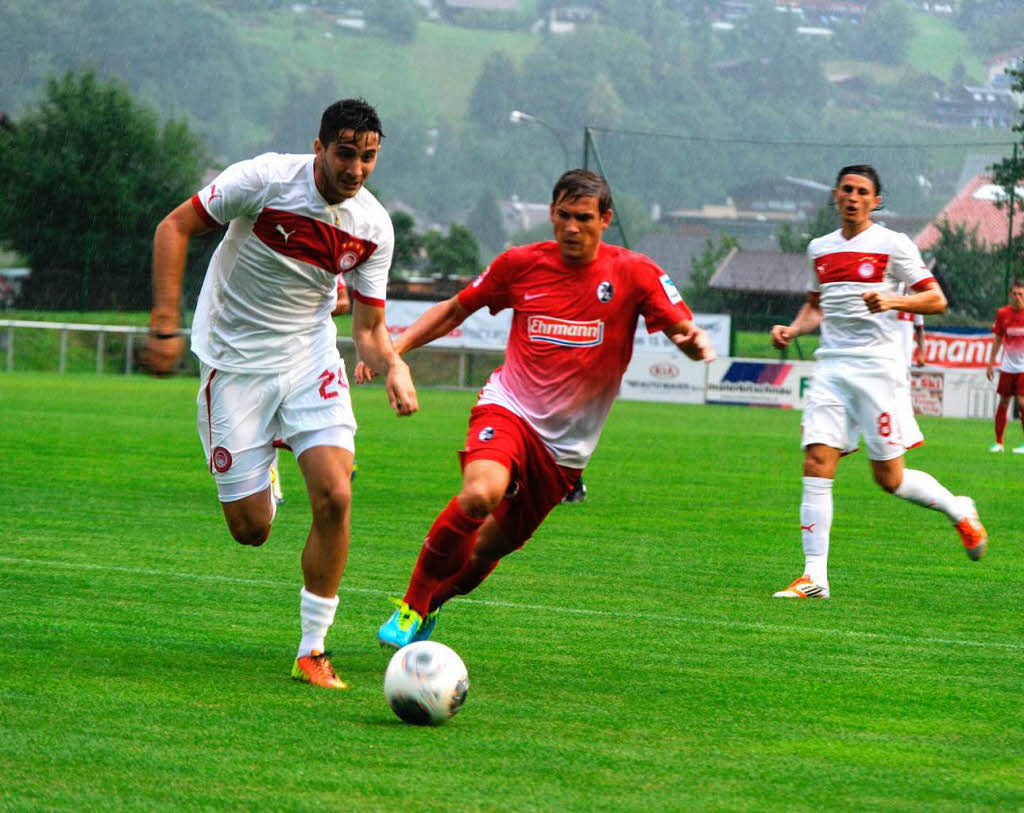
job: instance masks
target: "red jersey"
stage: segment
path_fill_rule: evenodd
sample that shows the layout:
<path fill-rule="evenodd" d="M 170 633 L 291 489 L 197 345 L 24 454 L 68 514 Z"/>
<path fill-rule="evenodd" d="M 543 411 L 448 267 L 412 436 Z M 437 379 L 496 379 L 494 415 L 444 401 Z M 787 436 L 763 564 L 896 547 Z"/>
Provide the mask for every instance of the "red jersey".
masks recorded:
<path fill-rule="evenodd" d="M 1018 311 L 1008 305 L 998 309 L 992 329 L 993 333 L 1001 337 L 1003 354 L 999 369 L 1004 372 L 1011 373 L 1024 373 L 1024 309 Z"/>
<path fill-rule="evenodd" d="M 603 243 L 594 262 L 575 267 L 563 263 L 557 242 L 547 241 L 510 249 L 502 254 L 472 283 L 458 294 L 459 304 L 470 313 L 486 305 L 493 314 L 510 307 L 514 310 L 505 363 L 491 374 L 478 401 L 503 406 L 527 421 L 537 432 L 559 465 L 583 469 L 593 452 L 633 351 L 633 338 L 639 316 L 643 315 L 649 332 L 661 331 L 693 316 L 670 279 L 648 256 Z"/>

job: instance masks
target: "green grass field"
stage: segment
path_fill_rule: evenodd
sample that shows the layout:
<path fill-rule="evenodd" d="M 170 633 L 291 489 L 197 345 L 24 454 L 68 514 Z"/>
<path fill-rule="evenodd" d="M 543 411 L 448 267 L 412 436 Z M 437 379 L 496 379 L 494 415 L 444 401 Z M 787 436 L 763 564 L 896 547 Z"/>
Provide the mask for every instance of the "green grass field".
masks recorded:
<path fill-rule="evenodd" d="M 423 390 L 421 414 L 401 421 L 389 413 L 379 386 L 356 390 L 360 473 L 354 484 L 353 548 L 329 645 L 351 691 L 334 694 L 287 678 L 298 637 L 299 554 L 308 526 L 308 507 L 294 461 L 284 461 L 285 502 L 266 546 L 249 550 L 229 540 L 194 429 L 195 379 L 0 373 L 0 454 L 5 462 L 0 498 L 0 810 L 68 810 L 621 811 L 758 810 L 1020 810 L 1024 804 L 1024 623 L 1019 512 L 1024 458 L 987 455 L 988 422 L 924 419 L 928 444 L 910 454 L 912 464 L 975 496 L 992 537 L 988 558 L 970 563 L 945 518 L 886 496 L 871 483 L 863 453 L 843 463 L 836 491 L 830 602 L 782 602 L 768 597 L 800 572 L 798 412 L 619 402 L 587 474 L 588 502 L 557 508 L 526 548 L 508 559 L 478 591 L 449 605 L 434 636 L 462 654 L 472 678 L 467 704 L 452 722 L 438 730 L 409 727 L 392 716 L 380 689 L 386 661 L 374 639 L 391 595 L 402 593 L 426 527 L 458 486 L 456 458 L 473 394 Z"/>

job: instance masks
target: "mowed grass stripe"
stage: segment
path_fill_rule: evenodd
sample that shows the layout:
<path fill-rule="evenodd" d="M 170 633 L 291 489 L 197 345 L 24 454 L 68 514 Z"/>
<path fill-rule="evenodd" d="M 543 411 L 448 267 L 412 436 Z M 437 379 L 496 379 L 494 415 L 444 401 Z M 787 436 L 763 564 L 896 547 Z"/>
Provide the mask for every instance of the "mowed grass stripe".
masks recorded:
<path fill-rule="evenodd" d="M 946 638 L 919 637 L 833 628 L 789 626 L 768 623 L 717 619 L 696 616 L 660 613 L 607 611 L 588 607 L 522 603 L 459 596 L 458 603 L 524 611 L 637 620 L 646 620 L 678 624 L 711 625 L 742 630 L 852 637 L 907 644 L 949 646 L 966 646 L 1024 651 L 1024 643 Z M 0 556 L 0 563 L 32 567 L 45 567 L 57 569 L 94 570 L 160 579 L 166 578 L 290 589 L 294 586 L 294 581 L 259 580 L 203 573 L 145 569 L 127 567 Z M 338 593 L 389 597 L 393 591 L 356 587 L 342 584 Z"/>

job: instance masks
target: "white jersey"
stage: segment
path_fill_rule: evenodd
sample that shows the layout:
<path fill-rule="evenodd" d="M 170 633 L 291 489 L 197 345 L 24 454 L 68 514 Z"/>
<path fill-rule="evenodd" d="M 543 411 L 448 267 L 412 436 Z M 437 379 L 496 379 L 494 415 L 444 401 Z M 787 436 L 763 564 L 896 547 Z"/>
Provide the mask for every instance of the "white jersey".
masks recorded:
<path fill-rule="evenodd" d="M 811 241 L 808 248 L 810 267 L 809 291 L 820 293 L 820 303 L 823 313 L 820 344 L 815 356 L 822 359 L 849 357 L 901 361 L 905 358 L 898 311 L 871 313 L 861 297 L 864 292 L 877 291 L 887 295 L 897 294 L 903 286 L 917 290 L 934 281 L 917 248 L 907 235 L 873 224 L 848 241 L 839 230 Z"/>
<path fill-rule="evenodd" d="M 345 273 L 354 299 L 383 308 L 394 243 L 393 227 L 385 208 L 363 187 L 356 196 L 333 205 L 325 201 L 314 184 L 313 155 L 286 155 L 269 153 L 231 165 L 191 200 L 200 217 L 213 228 L 231 222 L 208 267 L 192 325 L 192 350 L 204 363 L 215 369 L 246 373 L 273 373 L 291 369 L 298 359 L 324 359 L 336 351 L 336 330 L 331 314 L 337 302 L 337 277 Z"/>

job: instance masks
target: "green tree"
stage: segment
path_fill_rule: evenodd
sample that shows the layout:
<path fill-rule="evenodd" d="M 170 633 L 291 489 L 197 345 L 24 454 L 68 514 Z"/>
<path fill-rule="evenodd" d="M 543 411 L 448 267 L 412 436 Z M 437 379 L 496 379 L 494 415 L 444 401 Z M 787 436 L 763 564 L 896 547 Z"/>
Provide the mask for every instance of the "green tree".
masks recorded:
<path fill-rule="evenodd" d="M 417 32 L 418 20 L 417 14 L 410 0 L 375 0 L 367 5 L 365 16 L 367 23 L 381 30 L 390 38 L 399 42 L 410 42 L 414 40 Z"/>
<path fill-rule="evenodd" d="M 425 237 L 425 244 L 428 257 L 428 272 L 446 277 L 473 277 L 480 272 L 479 246 L 474 236 L 468 229 L 453 222 L 450 227 L 448 237 L 436 232 L 429 232 Z"/>
<path fill-rule="evenodd" d="M 160 125 L 157 112 L 136 102 L 124 87 L 113 81 L 101 82 L 92 69 L 51 79 L 39 107 L 21 117 L 13 131 L 2 135 L 0 169 L 0 238 L 29 260 L 34 275 L 25 289 L 26 305 L 53 308 L 146 308 L 151 300 L 149 270 L 153 230 L 161 218 L 195 191 L 205 163 L 203 146 L 184 121 L 172 120 Z"/>
<path fill-rule="evenodd" d="M 784 252 L 797 253 L 805 253 L 809 242 L 814 238 L 828 234 L 838 228 L 838 219 L 836 209 L 832 206 L 824 206 L 816 214 L 806 225 L 799 229 L 789 224 L 783 224 L 778 231 L 777 236 L 780 250 Z"/>
<path fill-rule="evenodd" d="M 733 237 L 723 236 L 717 244 L 709 238 L 701 254 L 692 258 L 691 265 L 690 281 L 684 293 L 684 298 L 692 310 L 706 312 L 717 312 L 726 309 L 726 297 L 723 292 L 711 289 L 709 283 L 722 260 L 734 249 L 739 247 L 739 242 Z"/>
<path fill-rule="evenodd" d="M 876 8 L 866 15 L 860 27 L 860 35 L 857 39 L 861 56 L 888 64 L 899 65 L 906 62 L 914 30 L 909 8 L 903 0 L 883 0 Z"/>
<path fill-rule="evenodd" d="M 488 56 L 475 85 L 469 103 L 469 118 L 489 132 L 505 129 L 509 126 L 509 113 L 517 107 L 519 75 L 515 63 L 504 51 L 496 51 Z"/>
<path fill-rule="evenodd" d="M 987 245 L 978 238 L 975 230 L 968 230 L 962 223 L 954 226 L 945 221 L 938 225 L 941 237 L 931 252 L 935 260 L 935 271 L 948 298 L 950 311 L 962 318 L 970 320 L 987 320 L 1005 300 L 1003 288 L 1003 249 L 990 250 Z"/>
<path fill-rule="evenodd" d="M 1024 203 L 1017 191 L 1024 180 L 1024 106 L 1020 110 L 1022 118 L 1010 129 L 1021 136 L 1014 152 L 991 167 L 994 179 L 1004 190 L 1006 197 L 1005 201 L 998 204 L 1002 208 L 1006 208 L 1010 222 L 1015 223 L 1024 218 Z M 1009 293 L 1012 262 L 1015 255 L 1015 245 L 1020 249 L 1021 238 L 1015 238 L 1008 229 L 1009 240 L 1006 249 L 1006 270 L 1004 274 L 1005 295 Z M 1013 78 L 1012 89 L 1019 93 L 1024 93 L 1024 67 L 1006 71 Z"/>
<path fill-rule="evenodd" d="M 492 189 L 488 186 L 481 195 L 473 209 L 467 217 L 467 227 L 476 237 L 485 253 L 490 256 L 494 256 L 503 249 L 506 239 L 499 206 Z"/>
<path fill-rule="evenodd" d="M 406 273 L 417 269 L 421 264 L 421 255 L 424 245 L 423 237 L 414 231 L 415 223 L 414 218 L 406 212 L 396 212 L 391 217 L 395 235 L 395 245 L 393 255 L 393 266 L 398 274 Z"/>

